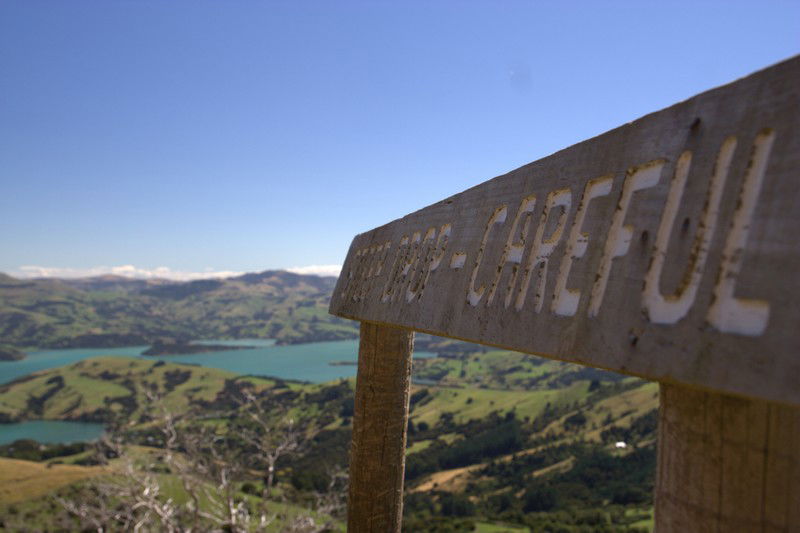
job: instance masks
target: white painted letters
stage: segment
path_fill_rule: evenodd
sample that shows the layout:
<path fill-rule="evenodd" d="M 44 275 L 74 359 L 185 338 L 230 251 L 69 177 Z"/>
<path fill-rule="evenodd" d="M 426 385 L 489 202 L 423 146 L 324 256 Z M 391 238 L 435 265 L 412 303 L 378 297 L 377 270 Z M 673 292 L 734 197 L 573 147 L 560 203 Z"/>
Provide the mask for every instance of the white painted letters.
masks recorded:
<path fill-rule="evenodd" d="M 691 163 L 691 152 L 685 152 L 678 160 L 656 239 L 654 252 L 645 280 L 643 294 L 643 307 L 650 321 L 659 324 L 673 324 L 685 317 L 695 300 L 707 257 L 711 240 L 714 234 L 719 213 L 719 207 L 734 151 L 737 143 L 735 137 L 730 137 L 723 142 L 718 155 L 702 214 L 688 264 L 683 275 L 682 280 L 675 294 L 663 296 L 660 290 L 660 279 L 667 253 L 670 236 L 674 228 L 675 218 L 681 202 Z"/>
<path fill-rule="evenodd" d="M 534 295 L 534 308 L 537 313 L 541 311 L 543 304 L 549 258 L 563 235 L 564 229 L 571 204 L 571 191 L 567 189 L 559 189 L 549 193 L 537 230 L 529 260 L 526 266 L 523 281 L 516 302 L 516 309 L 521 310 L 525 304 L 525 298 L 536 268 L 537 282 Z M 556 226 L 550 236 L 545 239 L 544 234 L 550 214 L 555 208 L 560 208 Z"/>
<path fill-rule="evenodd" d="M 499 263 L 492 285 L 487 298 L 487 306 L 492 304 L 504 269 L 507 264 L 512 264 L 512 274 L 506 292 L 504 305 L 507 309 L 510 304 L 515 286 L 519 268 L 527 241 L 531 219 L 536 203 L 536 195 L 530 195 L 523 199 L 512 224 L 504 251 Z M 520 234 L 519 242 L 513 242 L 517 236 L 519 224 L 524 216 L 524 220 Z"/>
<path fill-rule="evenodd" d="M 595 198 L 608 195 L 610 193 L 613 181 L 611 176 L 605 176 L 590 181 L 587 183 L 572 226 L 558 274 L 554 291 L 552 306 L 552 312 L 560 316 L 573 316 L 577 310 L 581 294 L 579 290 L 571 290 L 566 287 L 573 260 L 583 257 L 587 249 L 589 236 L 582 229 L 589 203 Z"/>
<path fill-rule="evenodd" d="M 592 291 L 589 307 L 589 317 L 597 317 L 602 303 L 608 281 L 613 259 L 627 254 L 633 234 L 633 228 L 629 225 L 623 225 L 634 192 L 652 187 L 658 183 L 663 165 L 665 160 L 659 159 L 628 170 L 619 201 L 613 216 L 597 275 Z"/>
<path fill-rule="evenodd" d="M 539 313 L 543 310 L 547 287 L 548 264 L 565 233 L 572 200 L 571 189 L 561 188 L 548 192 L 534 233 L 532 227 L 537 200 L 534 193 L 523 197 L 507 232 L 500 230 L 509 215 L 507 205 L 498 206 L 489 217 L 476 253 L 467 288 L 466 301 L 474 308 L 483 300 L 487 307 L 500 300 L 506 310 L 513 306 L 516 312 L 523 311 L 532 285 L 533 313 Z M 737 144 L 736 137 L 730 136 L 720 146 L 701 212 L 697 214 L 697 227 L 689 258 L 677 287 L 671 294 L 661 294 L 661 280 L 692 165 L 692 153 L 686 150 L 678 158 L 662 212 L 648 268 L 644 274 L 641 305 L 645 316 L 651 323 L 671 325 L 685 318 L 696 301 L 720 215 L 720 208 Z M 391 269 L 384 268 L 392 245 L 390 241 L 357 249 L 343 274 L 345 281 L 340 296 L 354 302 L 362 302 L 374 285 L 373 278 L 387 277 L 379 298 L 382 303 L 402 302 L 408 304 L 420 301 L 432 275 L 444 261 L 454 224 L 446 223 L 409 233 L 400 238 Z M 769 302 L 736 298 L 734 294 L 750 227 L 762 185 L 774 137 L 772 130 L 764 130 L 756 138 L 722 255 L 720 270 L 706 318 L 711 325 L 722 332 L 746 335 L 760 335 L 765 330 L 769 316 Z M 615 259 L 628 254 L 634 228 L 625 222 L 634 193 L 658 185 L 666 159 L 656 159 L 627 171 L 598 264 L 595 268 L 588 308 L 588 317 L 598 317 Z M 567 287 L 574 261 L 586 255 L 590 233 L 583 231 L 590 205 L 594 199 L 609 195 L 613 186 L 613 174 L 607 174 L 586 183 L 569 232 L 555 281 L 549 312 L 559 317 L 570 317 L 578 313 L 582 290 Z M 495 269 L 481 269 L 488 250 L 497 250 L 495 240 L 502 237 L 506 243 Z M 448 273 L 458 276 L 466 263 L 467 252 L 457 251 L 450 256 Z M 480 272 L 491 273 L 491 287 L 477 284 Z M 511 267 L 508 283 L 500 287 L 506 267 Z M 549 236 L 544 236 L 549 226 L 553 228 Z"/>
<path fill-rule="evenodd" d="M 764 130 L 755 139 L 751 157 L 740 193 L 739 200 L 724 247 L 721 265 L 713 295 L 713 301 L 708 313 L 708 321 L 717 329 L 725 333 L 734 333 L 752 336 L 761 335 L 766 329 L 770 310 L 768 301 L 735 298 L 734 294 L 737 280 L 741 267 L 750 227 L 760 191 L 764 180 L 767 164 L 775 136 L 773 130 Z"/>
<path fill-rule="evenodd" d="M 471 306 L 477 306 L 485 291 L 485 287 L 481 286 L 476 289 L 475 285 L 479 269 L 489 237 L 494 226 L 505 223 L 508 209 L 505 205 L 496 208 L 494 212 L 490 217 L 478 250 L 471 276 L 467 294 L 467 300 Z"/>

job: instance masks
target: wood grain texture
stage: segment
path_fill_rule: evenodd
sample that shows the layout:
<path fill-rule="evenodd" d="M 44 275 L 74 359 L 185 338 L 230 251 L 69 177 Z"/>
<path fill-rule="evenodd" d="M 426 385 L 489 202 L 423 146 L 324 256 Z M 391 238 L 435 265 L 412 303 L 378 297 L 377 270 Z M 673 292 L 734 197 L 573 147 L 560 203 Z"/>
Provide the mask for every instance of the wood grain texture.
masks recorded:
<path fill-rule="evenodd" d="M 348 531 L 354 533 L 400 533 L 402 514 L 402 499 L 413 339 L 413 333 L 404 330 L 362 322 L 361 328 L 350 465 L 350 482 L 348 508 Z"/>
<path fill-rule="evenodd" d="M 659 424 L 659 453 L 656 492 L 656 529 L 659 533 L 726 532 L 800 532 L 800 408 L 773 403 L 695 390 L 679 386 L 662 384 Z"/>
<path fill-rule="evenodd" d="M 800 57 L 796 57 L 728 85 L 710 91 L 566 149 L 354 238 L 329 308 L 336 315 L 476 342 L 617 371 L 661 381 L 800 406 L 800 240 L 797 236 L 800 221 Z"/>

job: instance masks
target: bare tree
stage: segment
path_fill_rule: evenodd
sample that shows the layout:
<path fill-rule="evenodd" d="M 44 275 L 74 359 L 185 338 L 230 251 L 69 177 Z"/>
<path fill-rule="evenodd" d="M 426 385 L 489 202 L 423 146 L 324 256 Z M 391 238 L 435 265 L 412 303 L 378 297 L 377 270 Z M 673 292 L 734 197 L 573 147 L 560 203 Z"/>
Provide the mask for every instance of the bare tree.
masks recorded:
<path fill-rule="evenodd" d="M 157 531 L 188 533 L 197 531 L 252 532 L 265 531 L 279 517 L 269 509 L 278 461 L 301 450 L 304 432 L 282 409 L 267 409 L 249 390 L 243 394 L 238 411 L 246 424 L 237 424 L 234 431 L 220 432 L 198 422 L 191 412 L 177 416 L 166 407 L 161 397 L 155 391 L 144 391 L 148 402 L 146 408 L 161 436 L 160 448 L 135 455 L 124 437 L 126 425 L 117 423 L 98 448 L 100 457 L 117 457 L 115 473 L 94 482 L 94 501 L 60 500 L 64 509 L 79 520 L 84 527 L 100 532 L 119 530 L 140 532 Z M 315 533 L 331 528 L 331 521 L 320 524 L 308 513 L 282 523 L 281 531 L 301 533 Z M 263 467 L 264 488 L 260 499 L 243 498 L 240 493 L 242 481 L 253 475 L 254 465 Z M 342 497 L 320 493 L 317 497 L 316 513 L 333 514 L 340 509 Z M 168 496 L 164 484 L 167 473 L 179 482 L 189 501 L 181 505 Z M 345 492 L 338 487 L 346 477 L 340 472 L 331 475 L 331 491 L 340 495 Z"/>
<path fill-rule="evenodd" d="M 240 404 L 248 419 L 254 424 L 255 428 L 242 428 L 241 437 L 256 452 L 256 458 L 266 465 L 266 474 L 262 498 L 268 498 L 274 483 L 276 465 L 279 459 L 298 452 L 302 441 L 302 433 L 297 427 L 294 420 L 281 410 L 276 413 L 267 411 L 251 391 L 244 391 Z"/>
<path fill-rule="evenodd" d="M 321 493 L 316 493 L 316 503 L 315 510 L 322 515 L 335 516 L 339 516 L 345 508 L 346 504 L 346 498 L 348 487 L 349 478 L 347 470 L 340 466 L 336 466 L 328 469 L 329 484 L 326 491 Z"/>

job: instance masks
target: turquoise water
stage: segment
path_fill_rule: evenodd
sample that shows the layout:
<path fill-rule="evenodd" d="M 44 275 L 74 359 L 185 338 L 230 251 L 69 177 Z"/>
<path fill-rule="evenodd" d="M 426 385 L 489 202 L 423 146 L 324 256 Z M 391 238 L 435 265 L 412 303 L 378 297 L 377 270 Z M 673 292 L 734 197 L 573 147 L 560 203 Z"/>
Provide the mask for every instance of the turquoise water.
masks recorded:
<path fill-rule="evenodd" d="M 272 346 L 275 344 L 275 340 L 271 339 L 239 339 L 235 340 L 213 340 L 193 341 L 192 344 L 203 345 L 241 346 L 263 347 Z"/>
<path fill-rule="evenodd" d="M 0 445 L 8 444 L 20 439 L 32 439 L 42 443 L 64 443 L 92 441 L 100 437 L 104 431 L 103 424 L 80 422 L 50 421 L 29 421 L 18 423 L 0 425 Z"/>
<path fill-rule="evenodd" d="M 26 358 L 20 361 L 0 361 L 0 384 L 4 384 L 17 378 L 38 371 L 70 364 L 90 357 L 111 355 L 132 357 L 140 355 L 149 346 L 133 346 L 135 347 L 113 348 L 47 350 L 28 353 Z"/>
<path fill-rule="evenodd" d="M 178 363 L 189 363 L 227 370 L 240 374 L 273 376 L 285 379 L 306 381 L 317 383 L 355 376 L 357 369 L 356 365 L 331 365 L 330 362 L 347 361 L 357 361 L 358 340 L 345 340 L 282 346 L 265 346 L 252 349 L 245 349 L 174 356 L 161 356 L 163 360 Z M 429 357 L 435 354 L 425 352 L 414 353 L 416 357 Z M 248 345 L 246 341 L 241 341 L 243 345 Z"/>
<path fill-rule="evenodd" d="M 286 379 L 307 381 L 316 383 L 354 376 L 357 370 L 355 365 L 330 365 L 331 361 L 357 361 L 358 340 L 333 341 L 283 346 L 275 346 L 272 340 L 257 339 L 251 340 L 244 339 L 235 341 L 203 341 L 207 343 L 255 346 L 251 349 L 228 350 L 185 355 L 146 357 L 150 360 L 160 359 L 176 363 L 188 363 L 231 371 L 239 374 L 266 375 Z M 66 365 L 91 357 L 102 356 L 138 357 L 148 346 L 136 346 L 120 348 L 47 350 L 29 353 L 22 361 L 0 361 L 0 385 L 33 372 Z M 430 357 L 435 354 L 427 352 L 415 352 L 415 357 Z"/>
<path fill-rule="evenodd" d="M 151 360 L 159 359 L 175 363 L 187 363 L 226 370 L 245 375 L 263 375 L 317 383 L 355 376 L 357 369 L 356 365 L 331 365 L 330 362 L 357 361 L 358 340 L 335 341 L 284 346 L 275 346 L 272 340 L 256 339 L 231 341 L 203 341 L 212 344 L 255 346 L 251 349 L 226 350 L 196 354 L 151 357 L 140 355 L 149 346 L 95 349 L 70 349 L 30 352 L 23 361 L 0 361 L 0 385 L 31 373 L 70 364 L 87 358 L 99 356 L 142 357 Z M 93 440 L 102 435 L 102 425 L 78 422 L 46 421 L 34 421 L 15 424 L 0 424 L 0 444 L 24 438 L 34 439 L 38 441 L 60 443 Z M 415 352 L 414 357 L 430 357 L 435 354 L 428 352 Z"/>

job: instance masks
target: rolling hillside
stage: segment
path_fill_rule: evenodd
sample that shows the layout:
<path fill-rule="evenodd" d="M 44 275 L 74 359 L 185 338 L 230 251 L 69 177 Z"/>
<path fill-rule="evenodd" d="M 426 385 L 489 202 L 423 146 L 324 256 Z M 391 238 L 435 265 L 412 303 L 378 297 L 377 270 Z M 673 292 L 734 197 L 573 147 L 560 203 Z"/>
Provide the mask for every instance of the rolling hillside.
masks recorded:
<path fill-rule="evenodd" d="M 136 421 L 142 416 L 146 390 L 159 390 L 166 407 L 176 412 L 184 412 L 191 406 L 201 406 L 214 400 L 224 388 L 227 380 L 241 379 L 253 384 L 272 385 L 272 381 L 259 378 L 238 378 L 235 374 L 221 370 L 187 365 L 177 365 L 137 358 L 99 357 L 81 361 L 65 367 L 36 373 L 19 379 L 0 387 L 0 420 L 31 420 L 35 419 L 109 422 L 120 416 L 127 420 Z"/>
<path fill-rule="evenodd" d="M 651 498 L 655 459 L 654 447 L 658 396 L 657 384 L 510 352 L 495 350 L 416 361 L 411 400 L 406 477 L 406 526 L 408 531 L 452 531 L 491 530 L 491 523 L 539 530 L 547 524 L 565 531 L 646 531 L 650 528 Z M 234 375 L 224 371 L 160 361 L 119 357 L 89 359 L 61 368 L 40 372 L 0 388 L 0 412 L 8 419 L 123 420 L 134 443 L 150 446 L 150 420 L 144 390 L 159 390 L 169 411 L 193 414 L 199 423 L 210 424 L 222 433 L 236 421 L 241 406 L 236 400 L 244 389 L 253 391 L 264 405 L 288 414 L 303 425 L 307 440 L 302 452 L 279 464 L 279 478 L 286 489 L 300 495 L 323 489 L 333 466 L 346 467 L 353 411 L 353 379 L 313 385 Z"/>
<path fill-rule="evenodd" d="M 436 352 L 438 357 L 415 360 L 408 432 L 405 521 L 407 531 L 648 531 L 651 527 L 658 385 L 611 373 L 517 353 L 418 334 L 416 349 Z M 154 431 L 148 392 L 157 392 L 165 409 L 229 438 L 231 447 L 244 446 L 234 434 L 242 419 L 242 393 L 249 390 L 267 409 L 285 413 L 302 426 L 305 442 L 301 452 L 278 463 L 278 483 L 293 502 L 302 502 L 329 486 L 330 471 L 347 467 L 353 410 L 353 379 L 321 384 L 301 384 L 146 358 L 98 357 L 23 377 L 0 387 L 0 421 L 49 420 L 95 421 L 122 427 L 131 444 L 158 454 L 158 433 Z M 0 275 L 0 339 L 11 347 L 65 347 L 146 344 L 165 339 L 274 338 L 283 343 L 356 337 L 358 324 L 329 316 L 326 307 L 335 279 L 273 271 L 225 279 L 178 283 L 109 277 L 80 280 L 20 280 Z M 85 456 L 55 460 L 76 463 L 73 468 L 40 468 L 37 463 L 21 465 L 32 473 L 36 498 L 24 507 L 32 518 L 41 519 L 44 508 L 52 507 L 51 490 L 82 491 L 80 480 L 97 474 Z M 0 448 L 10 461 L 25 459 L 11 448 Z M 5 462 L 0 470 L 12 471 L 17 463 Z M 248 482 L 258 491 L 260 481 L 257 475 Z M 0 505 L 14 501 L 6 494 Z"/>
<path fill-rule="evenodd" d="M 357 324 L 328 315 L 327 306 L 336 278 L 293 274 L 283 271 L 266 271 L 231 278 L 182 282 L 136 280 L 112 276 L 75 280 L 38 279 L 20 280 L 0 273 L 0 342 L 22 349 L 39 348 L 105 347 L 150 344 L 162 338 L 183 340 L 241 338 L 272 338 L 283 344 L 351 338 L 357 336 Z"/>

